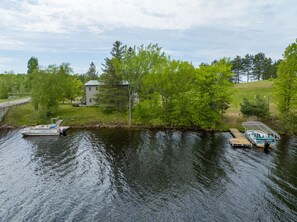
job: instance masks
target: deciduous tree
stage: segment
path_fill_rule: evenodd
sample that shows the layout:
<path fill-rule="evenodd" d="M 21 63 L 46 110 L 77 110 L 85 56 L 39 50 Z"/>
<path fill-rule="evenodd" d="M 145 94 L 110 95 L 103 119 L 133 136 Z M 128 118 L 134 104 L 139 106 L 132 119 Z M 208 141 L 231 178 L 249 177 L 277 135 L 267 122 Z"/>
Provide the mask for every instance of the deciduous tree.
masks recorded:
<path fill-rule="evenodd" d="M 297 40 L 288 46 L 285 50 L 283 55 L 283 59 L 278 66 L 277 77 L 275 84 L 276 93 L 278 109 L 282 116 L 283 122 L 288 126 L 289 124 L 291 129 L 293 128 L 292 123 L 296 119 L 297 107 Z"/>
<path fill-rule="evenodd" d="M 161 49 L 162 48 L 155 44 L 150 44 L 147 46 L 143 46 L 131 48 L 131 47 L 125 49 L 122 61 L 120 63 L 115 59 L 115 66 L 120 74 L 123 78 L 123 80 L 127 82 L 128 86 L 129 104 L 129 125 L 132 126 L 132 111 L 133 105 L 135 100 L 137 100 L 137 95 L 139 95 L 140 89 L 142 85 L 144 76 L 154 71 L 154 70 L 158 65 L 164 56 L 165 56 Z"/>

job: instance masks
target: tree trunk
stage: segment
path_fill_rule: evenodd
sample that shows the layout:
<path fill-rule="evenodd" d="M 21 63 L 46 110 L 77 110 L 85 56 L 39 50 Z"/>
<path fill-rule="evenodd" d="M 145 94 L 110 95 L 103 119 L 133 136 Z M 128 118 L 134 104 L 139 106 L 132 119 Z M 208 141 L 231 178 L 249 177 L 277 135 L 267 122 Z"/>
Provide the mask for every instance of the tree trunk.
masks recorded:
<path fill-rule="evenodd" d="M 133 126 L 132 125 L 132 104 L 133 96 L 130 92 L 129 95 L 129 127 Z"/>

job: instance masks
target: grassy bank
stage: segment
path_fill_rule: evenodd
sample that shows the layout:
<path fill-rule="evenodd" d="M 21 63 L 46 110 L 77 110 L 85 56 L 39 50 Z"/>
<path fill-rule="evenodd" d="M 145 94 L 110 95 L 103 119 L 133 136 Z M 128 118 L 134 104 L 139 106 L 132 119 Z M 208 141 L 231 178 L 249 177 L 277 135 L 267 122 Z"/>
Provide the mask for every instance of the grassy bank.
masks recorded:
<path fill-rule="evenodd" d="M 273 80 L 263 80 L 265 81 L 252 82 L 246 83 L 236 84 L 234 88 L 234 93 L 232 96 L 232 100 L 229 108 L 223 116 L 222 127 L 221 125 L 221 130 L 227 130 L 233 127 L 237 128 L 242 129 L 241 123 L 246 120 L 242 115 L 240 111 L 240 104 L 245 96 L 248 100 L 252 100 L 257 95 L 258 95 L 268 102 L 269 100 L 269 109 L 272 121 L 273 120 L 277 119 L 278 112 L 277 110 L 275 98 L 273 94 Z M 274 125 L 273 121 L 268 124 Z"/>
<path fill-rule="evenodd" d="M 234 88 L 234 93 L 232 96 L 232 101 L 230 107 L 223 116 L 222 125 L 217 129 L 220 130 L 225 131 L 233 127 L 242 129 L 241 124 L 245 120 L 240 112 L 240 104 L 244 97 L 251 99 L 258 95 L 265 99 L 270 99 L 270 105 L 271 119 L 276 119 L 278 113 L 277 112 L 275 101 L 273 94 L 273 81 L 267 81 L 252 82 L 248 83 L 236 84 Z M 65 121 L 62 124 L 72 126 L 92 126 L 96 125 L 105 126 L 103 125 L 109 126 L 128 125 L 128 117 L 127 113 L 107 113 L 96 107 L 73 107 L 70 105 L 61 105 L 55 116 L 58 116 Z M 28 104 L 23 106 L 11 108 L 6 115 L 2 124 L 12 126 L 17 126 L 43 124 L 48 122 L 39 118 L 39 113 L 34 111 L 32 104 Z M 268 125 L 278 125 L 273 121 Z"/>
<path fill-rule="evenodd" d="M 63 125 L 76 126 L 81 126 L 104 125 L 127 125 L 127 114 L 123 113 L 104 113 L 101 109 L 94 107 L 73 107 L 70 105 L 61 105 L 58 111 L 55 116 L 59 116 L 60 118 L 64 120 Z M 42 124 L 46 124 L 48 122 L 45 120 L 40 118 L 38 112 L 34 111 L 32 104 L 25 105 L 11 108 L 5 116 L 2 124 L 16 127 L 30 125 Z"/>

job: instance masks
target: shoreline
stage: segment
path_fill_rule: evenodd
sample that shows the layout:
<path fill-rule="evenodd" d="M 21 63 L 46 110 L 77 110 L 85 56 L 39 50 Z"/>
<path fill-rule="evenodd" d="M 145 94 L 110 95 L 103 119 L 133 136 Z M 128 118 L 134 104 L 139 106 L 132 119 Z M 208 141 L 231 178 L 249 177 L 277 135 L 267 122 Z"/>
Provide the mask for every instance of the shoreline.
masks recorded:
<path fill-rule="evenodd" d="M 116 128 L 136 129 L 159 130 L 165 130 L 163 131 L 170 130 L 188 131 L 203 132 L 229 132 L 229 130 L 223 130 L 215 129 L 211 130 L 203 129 L 195 127 L 176 127 L 156 126 L 145 126 L 135 125 L 131 126 L 125 125 L 119 125 L 115 124 L 113 125 L 99 124 L 95 124 L 93 125 L 77 125 L 69 126 L 70 128 L 68 129 L 96 129 L 103 128 L 101 129 Z M 0 129 L 23 129 L 30 126 L 27 125 L 19 126 L 4 125 L 0 125 Z"/>

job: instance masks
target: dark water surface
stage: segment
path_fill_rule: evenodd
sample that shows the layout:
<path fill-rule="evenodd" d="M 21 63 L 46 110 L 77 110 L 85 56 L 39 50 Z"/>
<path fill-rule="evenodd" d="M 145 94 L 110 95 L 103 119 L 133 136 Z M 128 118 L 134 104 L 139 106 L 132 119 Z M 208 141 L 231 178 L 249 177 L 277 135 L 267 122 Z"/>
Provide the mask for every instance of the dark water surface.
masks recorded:
<path fill-rule="evenodd" d="M 194 221 L 297 221 L 297 138 L 282 137 L 275 150 L 268 154 L 259 149 L 232 149 L 227 141 L 232 137 L 229 133 L 209 133 L 115 129 L 99 129 L 95 130 L 70 130 L 66 137 L 48 137 L 22 138 L 20 130 L 0 130 L 0 221 Z"/>

